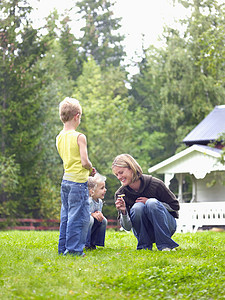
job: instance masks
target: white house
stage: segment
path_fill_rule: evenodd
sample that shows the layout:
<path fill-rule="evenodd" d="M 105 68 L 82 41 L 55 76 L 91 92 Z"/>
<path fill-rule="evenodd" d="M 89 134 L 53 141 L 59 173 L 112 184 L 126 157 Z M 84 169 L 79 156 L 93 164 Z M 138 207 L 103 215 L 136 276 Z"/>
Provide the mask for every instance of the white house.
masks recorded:
<path fill-rule="evenodd" d="M 208 147 L 209 142 L 215 142 L 225 131 L 225 105 L 215 107 L 213 111 L 186 136 L 183 141 L 189 147 L 177 154 L 148 169 L 148 173 L 153 173 L 164 174 L 165 185 L 170 186 L 172 180 L 176 179 L 178 183 L 178 190 L 173 192 L 178 193 L 178 198 L 180 202 L 180 216 L 178 222 L 178 231 L 196 231 L 198 227 L 207 226 L 225 226 L 225 165 L 220 162 L 222 150 L 220 141 L 216 145 L 217 148 Z M 191 184 L 191 193 L 188 199 L 184 192 L 184 186 L 187 180 L 190 187 Z"/>

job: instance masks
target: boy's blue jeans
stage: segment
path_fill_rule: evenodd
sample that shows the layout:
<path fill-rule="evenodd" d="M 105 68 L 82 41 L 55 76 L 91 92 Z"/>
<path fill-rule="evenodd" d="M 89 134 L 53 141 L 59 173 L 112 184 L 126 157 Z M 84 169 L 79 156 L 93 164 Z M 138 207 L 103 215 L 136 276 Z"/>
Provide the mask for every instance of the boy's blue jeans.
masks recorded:
<path fill-rule="evenodd" d="M 161 202 L 153 198 L 149 198 L 145 204 L 140 202 L 133 205 L 130 211 L 132 226 L 134 234 L 138 241 L 137 249 L 152 249 L 152 244 L 156 243 L 158 250 L 162 250 L 164 248 L 170 248 L 172 249 L 179 246 L 176 242 L 171 239 L 171 236 L 175 233 L 176 229 L 176 221 L 174 217 L 170 214 Z"/>
<path fill-rule="evenodd" d="M 82 255 L 85 244 L 88 231 L 90 217 L 89 210 L 89 197 L 87 183 L 78 183 L 65 180 L 62 180 L 61 189 L 61 212 L 60 231 L 58 249 L 58 253 L 66 255 L 68 253 L 76 255 Z"/>

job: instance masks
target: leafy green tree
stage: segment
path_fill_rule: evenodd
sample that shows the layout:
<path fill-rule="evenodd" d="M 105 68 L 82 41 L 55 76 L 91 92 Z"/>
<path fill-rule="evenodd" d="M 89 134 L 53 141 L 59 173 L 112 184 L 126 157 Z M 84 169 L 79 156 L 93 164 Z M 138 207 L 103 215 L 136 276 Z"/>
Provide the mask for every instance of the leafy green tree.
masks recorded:
<path fill-rule="evenodd" d="M 37 62 L 36 67 L 44 76 L 42 87 L 38 92 L 37 96 L 41 104 L 40 111 L 42 118 L 42 133 L 40 137 L 39 146 L 42 154 L 39 160 L 38 168 L 39 172 L 39 180 L 38 199 L 36 199 L 36 205 L 37 207 L 35 212 L 38 217 L 45 218 L 59 218 L 60 204 L 60 185 L 63 172 L 62 164 L 55 146 L 55 140 L 56 136 L 62 128 L 62 124 L 59 119 L 58 104 L 67 96 L 71 96 L 73 92 L 74 81 L 70 79 L 69 70 L 67 69 L 66 54 L 63 50 L 58 36 L 61 34 L 58 24 L 58 15 L 56 11 L 50 13 L 46 20 L 46 25 L 44 26 L 47 30 L 47 34 L 41 37 L 41 42 L 47 45 L 48 48 L 42 56 L 42 59 Z"/>
<path fill-rule="evenodd" d="M 19 165 L 18 184 L 17 194 L 10 194 L 3 193 L 3 202 L 13 198 L 16 207 L 20 213 L 28 213 L 35 204 L 37 197 L 37 191 L 39 187 L 38 174 L 38 161 L 41 155 L 41 151 L 39 144 L 42 128 L 40 125 L 42 121 L 42 116 L 40 113 L 40 108 L 41 104 L 38 100 L 37 93 L 41 86 L 42 82 L 42 75 L 36 67 L 36 62 L 39 60 L 44 48 L 37 35 L 37 31 L 32 28 L 27 17 L 31 9 L 26 1 L 13 0 L 15 1 L 2 1 L 0 5 L 1 17 L 1 27 L 0 31 L 1 37 L 0 41 L 1 71 L 2 74 L 0 91 L 1 111 L 1 146 L 2 156 L 6 158 L 14 157 L 15 164 Z"/>
<path fill-rule="evenodd" d="M 164 32 L 163 37 L 166 46 L 161 48 L 155 48 L 151 46 L 145 51 L 145 55 L 140 65 L 140 73 L 133 77 L 131 84 L 132 88 L 131 93 L 135 99 L 135 105 L 147 108 L 147 113 L 150 121 L 149 126 L 145 129 L 149 132 L 156 132 L 162 134 L 163 139 L 159 140 L 160 150 L 152 154 L 156 163 L 172 155 L 184 147 L 181 142 L 187 133 L 194 127 L 212 110 L 214 106 L 224 102 L 224 72 L 222 64 L 224 50 L 222 48 L 224 38 L 222 33 L 225 29 L 223 24 L 224 14 L 222 7 L 218 6 L 216 1 L 196 1 L 198 0 L 188 1 L 183 0 L 182 4 L 192 8 L 192 13 L 190 17 L 180 22 L 186 26 L 183 35 L 178 31 L 171 28 L 166 28 Z M 212 54 L 212 49 L 215 49 Z"/>
<path fill-rule="evenodd" d="M 88 140 L 90 158 L 99 171 L 106 173 L 111 173 L 111 164 L 113 159 L 116 155 L 124 152 L 128 152 L 136 156 L 141 152 L 145 150 L 146 142 L 141 133 L 144 125 L 147 121 L 143 110 L 138 109 L 134 111 L 129 111 L 129 103 L 128 92 L 125 86 L 124 81 L 126 74 L 121 73 L 121 70 L 113 68 L 107 71 L 107 74 L 101 70 L 94 60 L 90 58 L 84 66 L 82 75 L 78 79 L 77 88 L 75 91 L 74 96 L 81 101 L 83 109 L 83 119 L 79 129 L 86 133 Z"/>
<path fill-rule="evenodd" d="M 182 1 L 183 5 L 192 11 L 191 17 L 186 20 L 187 28 L 185 34 L 187 42 L 186 46 L 187 50 L 191 55 L 193 63 L 193 77 L 192 84 L 190 88 L 189 97 L 192 98 L 192 112 L 193 116 L 197 122 L 200 122 L 213 108 L 216 104 L 224 103 L 224 85 L 221 89 L 221 81 L 224 77 L 224 71 L 222 65 L 217 63 L 224 60 L 224 51 L 223 47 L 224 37 L 222 33 L 225 29 L 224 20 L 224 5 L 218 5 L 218 2 L 213 0 L 194 0 L 190 1 Z"/>
<path fill-rule="evenodd" d="M 70 24 L 69 26 L 70 18 L 66 15 L 62 21 L 61 20 L 62 27 L 60 31 L 60 34 L 59 39 L 62 50 L 66 60 L 65 65 L 69 72 L 70 77 L 74 80 L 74 84 L 76 84 L 76 79 L 80 76 L 82 72 L 83 60 L 82 54 L 78 51 L 79 45 L 78 39 L 77 39 L 71 31 Z"/>
<path fill-rule="evenodd" d="M 59 41 L 55 40 L 51 42 L 51 48 L 46 53 L 39 65 L 39 68 L 45 73 L 46 83 L 39 92 L 39 99 L 42 99 L 43 106 L 42 110 L 44 117 L 44 121 L 42 125 L 44 131 L 41 137 L 40 144 L 42 148 L 42 157 L 39 163 L 40 173 L 39 204 L 39 217 L 52 218 L 59 218 L 60 200 L 60 185 L 63 172 L 62 164 L 55 146 L 55 140 L 56 136 L 62 128 L 62 124 L 59 118 L 58 104 L 67 96 L 71 96 L 73 92 L 74 81 L 69 79 L 69 72 L 66 67 L 66 59 L 61 48 Z"/>
<path fill-rule="evenodd" d="M 107 176 L 107 193 L 105 198 L 107 206 L 105 212 L 107 216 L 116 216 L 115 206 L 113 203 L 114 192 L 119 186 L 119 182 L 112 173 L 111 166 L 112 162 L 116 155 L 123 153 L 129 153 L 135 157 L 143 167 L 145 172 L 149 166 L 148 148 L 149 140 L 149 136 L 147 132 L 143 132 L 143 128 L 145 128 L 148 121 L 144 109 L 135 109 L 132 111 L 129 110 L 129 105 L 131 100 L 128 96 L 128 91 L 125 85 L 126 74 L 118 68 L 110 67 L 107 72 L 103 72 L 92 57 L 83 65 L 83 74 L 78 78 L 77 87 L 74 93 L 74 97 L 81 101 L 83 113 L 81 123 L 78 130 L 86 134 L 88 143 L 88 150 L 90 159 L 99 172 Z"/>
<path fill-rule="evenodd" d="M 111 9 L 113 5 L 110 0 L 90 0 L 86 1 L 82 0 L 77 2 L 76 5 L 79 9 L 78 13 L 85 22 L 85 26 L 80 30 L 84 32 L 83 36 L 80 40 L 80 52 L 82 52 L 86 61 L 89 56 L 92 56 L 98 64 L 103 68 L 111 66 L 118 67 L 123 60 L 125 53 L 123 49 L 122 42 L 124 40 L 124 36 L 120 35 L 117 30 L 122 26 L 119 23 L 122 18 L 114 18 L 113 15 L 112 9 Z"/>
<path fill-rule="evenodd" d="M 179 85 L 178 80 L 174 78 L 172 82 L 170 78 L 175 75 L 175 69 L 173 75 L 171 73 L 171 68 L 173 68 L 170 64 L 177 65 L 171 59 L 169 63 L 169 56 L 165 49 L 158 49 L 152 46 L 145 52 L 145 56 L 140 66 L 140 73 L 134 76 L 131 83 L 132 87 L 131 94 L 135 100 L 132 106 L 143 107 L 146 109 L 146 115 L 149 121 L 146 125 L 148 125 L 142 130 L 147 132 L 151 138 L 148 142 L 149 159 L 149 163 L 155 164 L 173 154 L 177 147 L 176 140 L 176 134 L 182 114 L 180 113 L 178 104 L 176 103 L 177 99 L 180 95 L 178 95 L 179 91 L 177 88 L 172 92 L 172 86 Z M 174 55 L 174 59 L 178 59 L 175 53 Z"/>
<path fill-rule="evenodd" d="M 0 182 L 1 190 L 0 199 L 1 203 L 0 210 L 0 216 L 9 216 L 16 212 L 16 207 L 15 202 L 11 199 L 10 195 L 15 194 L 13 195 L 17 194 L 17 191 L 19 183 L 19 165 L 15 163 L 15 159 L 13 155 L 11 157 L 7 157 L 3 156 L 0 153 Z"/>

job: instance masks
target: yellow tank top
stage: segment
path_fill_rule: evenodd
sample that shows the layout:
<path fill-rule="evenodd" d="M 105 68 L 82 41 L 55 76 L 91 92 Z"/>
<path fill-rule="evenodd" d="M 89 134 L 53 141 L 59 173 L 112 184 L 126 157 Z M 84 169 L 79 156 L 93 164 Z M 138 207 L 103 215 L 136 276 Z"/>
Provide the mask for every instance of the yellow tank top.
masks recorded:
<path fill-rule="evenodd" d="M 63 161 L 64 170 L 64 174 L 63 179 L 66 180 L 81 183 L 87 182 L 89 174 L 89 170 L 86 169 L 82 166 L 79 148 L 77 141 L 77 139 L 80 134 L 80 133 L 74 130 L 66 131 L 62 130 L 56 138 L 56 146 L 59 154 Z"/>

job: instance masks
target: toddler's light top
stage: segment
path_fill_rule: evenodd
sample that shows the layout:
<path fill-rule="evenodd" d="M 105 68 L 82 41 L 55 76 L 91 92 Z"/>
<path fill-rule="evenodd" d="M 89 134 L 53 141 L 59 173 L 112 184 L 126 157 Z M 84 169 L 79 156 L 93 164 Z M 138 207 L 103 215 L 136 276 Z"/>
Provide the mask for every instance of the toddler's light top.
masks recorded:
<path fill-rule="evenodd" d="M 91 197 L 89 197 L 90 213 L 95 213 L 93 212 L 98 211 L 102 212 L 103 203 L 102 199 L 98 199 L 98 201 L 95 200 Z"/>
<path fill-rule="evenodd" d="M 87 182 L 89 174 L 89 170 L 84 168 L 81 163 L 81 160 L 79 148 L 77 141 L 78 137 L 81 133 L 78 132 L 74 130 L 65 131 L 63 129 L 56 138 L 56 146 L 59 154 L 63 161 L 64 171 L 63 179 L 66 180 L 81 183 Z"/>

